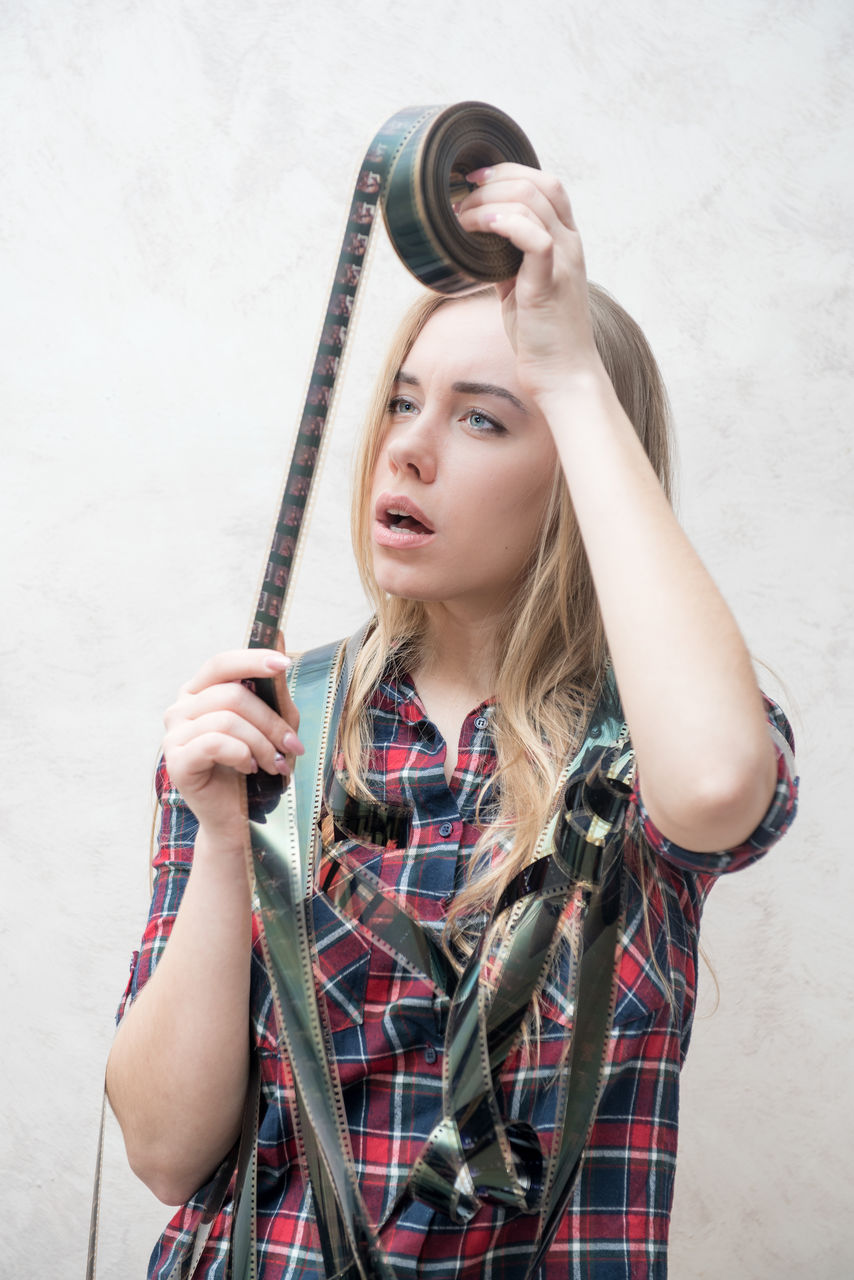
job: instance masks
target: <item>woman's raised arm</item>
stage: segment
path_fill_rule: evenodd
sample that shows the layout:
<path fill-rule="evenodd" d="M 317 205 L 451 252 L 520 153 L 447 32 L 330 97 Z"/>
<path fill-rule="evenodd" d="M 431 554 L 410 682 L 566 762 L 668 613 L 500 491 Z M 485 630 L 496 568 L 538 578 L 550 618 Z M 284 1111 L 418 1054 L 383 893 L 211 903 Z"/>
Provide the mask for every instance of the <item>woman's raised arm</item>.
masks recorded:
<path fill-rule="evenodd" d="M 595 582 L 607 638 L 637 758 L 643 798 L 652 819 L 666 837 L 687 848 L 706 853 L 735 846 L 750 835 L 771 803 L 777 768 L 750 657 L 732 614 L 676 519 L 636 433 L 621 406 L 596 350 L 590 319 L 583 251 L 566 192 L 555 178 L 520 166 L 500 165 L 468 176 L 478 187 L 460 205 L 463 227 L 507 236 L 525 255 L 516 280 L 499 285 L 507 330 L 516 351 L 518 377 L 552 429 Z"/>

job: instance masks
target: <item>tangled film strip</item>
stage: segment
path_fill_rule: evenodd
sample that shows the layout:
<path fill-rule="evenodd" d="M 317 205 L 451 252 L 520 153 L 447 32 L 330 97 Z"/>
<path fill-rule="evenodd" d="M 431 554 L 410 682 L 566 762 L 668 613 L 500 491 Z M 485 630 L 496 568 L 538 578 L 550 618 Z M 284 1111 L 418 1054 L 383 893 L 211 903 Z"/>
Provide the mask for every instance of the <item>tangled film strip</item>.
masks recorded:
<path fill-rule="evenodd" d="M 306 748 L 295 787 L 259 774 L 249 780 L 250 874 L 287 1072 L 294 1083 L 293 1119 L 313 1200 L 326 1274 L 351 1280 L 395 1280 L 359 1191 L 329 1027 L 316 992 L 311 897 L 316 885 L 345 921 L 432 985 L 448 1002 L 443 1114 L 410 1173 L 404 1195 L 423 1201 L 461 1224 L 472 1219 L 485 1199 L 537 1218 L 528 1273 L 538 1267 L 568 1201 L 598 1102 L 615 992 L 615 956 L 624 907 L 617 838 L 628 797 L 632 763 L 612 676 L 605 682 L 579 751 L 563 771 L 553 819 L 541 836 L 539 858 L 511 884 L 492 915 L 506 937 L 499 957 L 481 944 L 458 974 L 427 931 L 346 853 L 352 831 L 380 846 L 405 839 L 406 816 L 356 800 L 326 766 L 358 644 L 353 642 L 313 651 L 297 660 L 289 678 Z M 464 233 L 452 207 L 469 189 L 466 173 L 507 160 L 538 167 L 537 156 L 523 132 L 503 112 L 479 102 L 401 110 L 373 138 L 360 168 L 252 625 L 250 647 L 276 646 L 378 207 L 382 207 L 389 238 L 405 266 L 428 288 L 453 296 L 515 275 L 521 253 L 498 235 Z M 535 1131 L 501 1119 L 497 1099 L 500 1070 L 517 1044 L 531 999 L 540 989 L 569 910 L 577 931 L 573 980 L 576 1014 L 551 1150 L 546 1156 Z M 254 1177 L 251 1158 L 237 1174 L 234 1217 L 245 1222 Z M 257 692 L 273 702 L 273 682 L 261 681 Z"/>

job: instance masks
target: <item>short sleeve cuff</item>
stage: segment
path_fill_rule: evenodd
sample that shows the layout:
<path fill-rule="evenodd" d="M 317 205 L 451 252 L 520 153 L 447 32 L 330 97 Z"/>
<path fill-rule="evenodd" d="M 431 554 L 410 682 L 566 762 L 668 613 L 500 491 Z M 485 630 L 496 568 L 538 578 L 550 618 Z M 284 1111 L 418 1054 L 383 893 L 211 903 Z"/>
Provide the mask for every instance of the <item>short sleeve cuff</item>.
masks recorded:
<path fill-rule="evenodd" d="M 153 972 L 164 950 L 172 929 L 190 872 L 198 823 L 169 778 L 165 763 L 161 757 L 156 774 L 156 793 L 160 808 L 158 851 L 153 860 L 154 879 L 153 894 L 146 926 L 139 949 L 133 953 L 129 978 L 117 1011 L 116 1020 L 120 1021 Z"/>
<path fill-rule="evenodd" d="M 777 758 L 777 778 L 774 792 L 768 809 L 757 827 L 747 840 L 735 848 L 718 852 L 699 852 L 688 850 L 667 839 L 657 828 L 646 810 L 636 784 L 633 798 L 645 840 L 655 854 L 683 870 L 716 875 L 738 870 L 756 861 L 786 834 L 796 815 L 799 780 L 795 773 L 793 736 L 788 720 L 780 707 L 763 694 L 769 729 Z"/>

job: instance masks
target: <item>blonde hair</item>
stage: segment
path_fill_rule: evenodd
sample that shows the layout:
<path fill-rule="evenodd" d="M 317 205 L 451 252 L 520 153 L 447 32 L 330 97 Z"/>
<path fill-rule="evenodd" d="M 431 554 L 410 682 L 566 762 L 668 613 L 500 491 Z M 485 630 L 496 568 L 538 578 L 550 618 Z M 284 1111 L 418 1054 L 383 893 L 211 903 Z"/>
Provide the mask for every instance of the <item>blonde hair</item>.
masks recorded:
<path fill-rule="evenodd" d="M 539 834 L 549 818 L 561 765 L 578 746 L 603 677 L 607 656 L 604 630 L 591 574 L 562 470 L 557 468 L 537 546 L 501 624 L 496 649 L 498 665 L 494 673 L 495 712 L 491 724 L 497 756 L 498 812 L 491 812 L 473 854 L 466 882 L 449 909 L 447 928 L 456 945 L 467 951 L 465 924 L 489 912 L 511 878 L 532 859 Z M 357 660 L 339 740 L 347 773 L 364 794 L 368 744 L 366 706 L 393 651 L 403 667 L 416 666 L 426 634 L 426 612 L 421 602 L 388 595 L 379 588 L 372 573 L 370 496 L 372 480 L 385 432 L 388 404 L 396 376 L 422 329 L 439 308 L 497 295 L 489 288 L 460 299 L 429 295 L 418 301 L 403 318 L 380 374 L 357 458 L 352 521 L 353 544 L 364 587 L 376 610 L 377 624 Z M 668 401 L 654 357 L 638 325 L 603 288 L 588 285 L 594 337 L 601 358 L 621 404 L 641 440 L 666 494 L 670 496 L 670 438 Z"/>

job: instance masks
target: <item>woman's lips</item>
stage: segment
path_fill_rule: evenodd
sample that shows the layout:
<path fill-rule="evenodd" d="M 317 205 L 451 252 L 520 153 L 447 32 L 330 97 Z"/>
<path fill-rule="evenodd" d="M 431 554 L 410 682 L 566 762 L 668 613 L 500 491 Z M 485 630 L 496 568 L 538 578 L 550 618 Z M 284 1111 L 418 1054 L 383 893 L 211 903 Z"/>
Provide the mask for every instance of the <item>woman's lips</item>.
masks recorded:
<path fill-rule="evenodd" d="M 405 496 L 382 492 L 375 505 L 374 540 L 378 545 L 400 549 L 412 548 L 424 545 L 434 537 L 435 533 L 426 516 L 417 505 Z"/>

